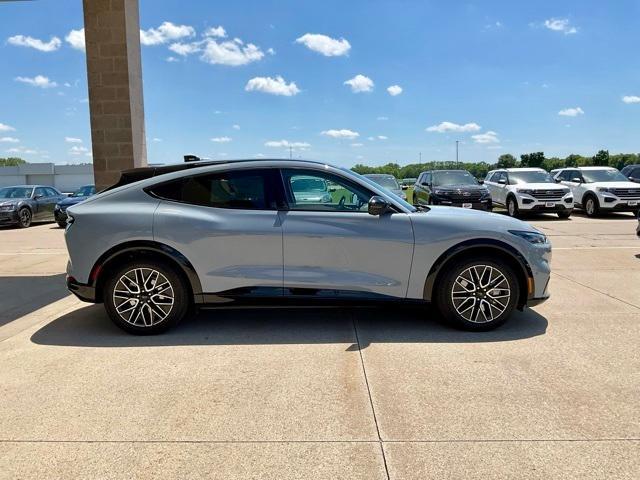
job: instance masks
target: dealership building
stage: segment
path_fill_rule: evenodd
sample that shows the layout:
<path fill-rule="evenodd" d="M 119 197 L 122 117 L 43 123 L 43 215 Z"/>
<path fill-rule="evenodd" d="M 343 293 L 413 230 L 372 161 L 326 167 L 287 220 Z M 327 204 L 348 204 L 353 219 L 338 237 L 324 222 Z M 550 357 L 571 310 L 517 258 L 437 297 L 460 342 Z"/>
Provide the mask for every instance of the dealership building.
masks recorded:
<path fill-rule="evenodd" d="M 68 193 L 75 191 L 82 186 L 94 183 L 94 173 L 92 164 L 69 165 L 58 165 L 51 163 L 26 163 L 18 166 L 14 166 L 0 167 L 0 187 L 30 184 L 38 184 L 52 186 L 63 192 Z"/>

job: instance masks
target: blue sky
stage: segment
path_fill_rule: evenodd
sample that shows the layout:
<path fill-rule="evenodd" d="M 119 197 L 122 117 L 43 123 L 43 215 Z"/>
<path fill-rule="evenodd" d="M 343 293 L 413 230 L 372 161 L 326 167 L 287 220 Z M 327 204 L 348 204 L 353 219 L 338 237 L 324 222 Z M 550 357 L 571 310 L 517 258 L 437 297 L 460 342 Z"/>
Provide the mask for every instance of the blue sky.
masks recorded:
<path fill-rule="evenodd" d="M 282 1 L 190 2 L 169 0 L 140 0 L 144 89 L 149 162 L 176 163 L 188 152 L 211 158 L 288 157 L 290 145 L 295 157 L 320 159 L 346 166 L 361 163 L 376 165 L 392 161 L 402 164 L 417 162 L 421 151 L 423 160 L 455 160 L 455 140 L 460 140 L 460 160 L 494 162 L 500 154 L 543 151 L 549 156 L 576 153 L 590 155 L 602 148 L 615 152 L 640 152 L 640 1 L 476 1 Z M 81 43 L 82 9 L 80 0 L 42 0 L 35 2 L 0 3 L 0 156 L 18 155 L 30 161 L 77 163 L 91 161 L 85 61 Z"/>

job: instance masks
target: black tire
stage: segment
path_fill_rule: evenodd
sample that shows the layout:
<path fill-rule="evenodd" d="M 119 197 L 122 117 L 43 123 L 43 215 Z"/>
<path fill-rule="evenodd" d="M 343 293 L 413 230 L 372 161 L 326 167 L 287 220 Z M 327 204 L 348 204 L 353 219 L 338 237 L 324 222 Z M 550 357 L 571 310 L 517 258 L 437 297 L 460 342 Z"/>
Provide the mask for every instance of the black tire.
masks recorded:
<path fill-rule="evenodd" d="M 18 226 L 21 228 L 27 228 L 31 226 L 33 219 L 31 209 L 24 207 L 19 210 L 18 215 Z"/>
<path fill-rule="evenodd" d="M 113 322 L 122 329 L 130 333 L 138 335 L 150 335 L 162 333 L 175 326 L 185 317 L 191 306 L 188 289 L 183 278 L 173 267 L 162 261 L 152 260 L 148 261 L 135 261 L 119 267 L 111 271 L 103 289 L 103 297 L 106 311 Z M 143 292 L 136 294 L 136 288 L 127 288 L 128 293 L 119 297 L 113 296 L 117 286 L 119 292 L 126 290 L 121 289 L 128 280 L 123 278 L 133 279 L 135 283 L 127 283 L 132 287 L 140 278 L 138 272 L 142 272 L 142 283 L 146 285 Z M 164 279 L 171 285 L 158 293 L 153 293 L 153 289 L 165 286 Z M 170 294 L 173 294 L 173 304 L 168 306 Z M 131 303 L 131 310 L 126 302 L 137 301 L 137 305 Z M 163 283 L 159 287 L 154 283 L 154 279 Z M 158 272 L 160 276 L 152 276 L 153 272 Z M 159 311 L 166 316 L 162 319 Z M 122 302 L 116 306 L 117 300 Z"/>
<path fill-rule="evenodd" d="M 60 228 L 66 228 L 66 222 L 58 221 L 57 223 Z"/>
<path fill-rule="evenodd" d="M 519 217 L 519 210 L 518 205 L 516 199 L 512 196 L 507 197 L 507 202 L 506 206 L 508 215 L 512 217 L 517 218 Z"/>
<path fill-rule="evenodd" d="M 570 218 L 572 212 L 570 211 L 561 211 L 557 212 L 558 217 L 562 219 L 566 219 Z"/>
<path fill-rule="evenodd" d="M 600 212 L 600 208 L 599 203 L 597 198 L 593 195 L 587 194 L 583 200 L 584 210 L 587 216 L 594 217 L 598 216 Z"/>
<path fill-rule="evenodd" d="M 476 258 L 462 258 L 447 265 L 443 276 L 437 280 L 438 289 L 434 296 L 436 306 L 441 314 L 445 321 L 457 328 L 472 331 L 487 331 L 496 328 L 505 323 L 516 307 L 520 292 L 520 288 L 516 274 L 509 264 L 493 256 L 481 256 Z M 480 284 L 484 283 L 490 287 L 492 284 L 487 282 L 501 282 L 490 288 L 480 288 L 473 290 L 469 284 L 455 283 L 460 278 L 464 279 L 473 277 L 467 273 L 475 268 L 480 278 Z M 464 290 L 455 300 L 454 293 Z M 484 271 L 482 267 L 490 267 L 494 270 Z M 509 296 L 505 299 L 504 295 L 507 288 Z M 494 296 L 499 298 L 497 304 Z M 488 307 L 488 315 L 484 314 Z M 492 297 L 486 294 L 492 292 Z"/>

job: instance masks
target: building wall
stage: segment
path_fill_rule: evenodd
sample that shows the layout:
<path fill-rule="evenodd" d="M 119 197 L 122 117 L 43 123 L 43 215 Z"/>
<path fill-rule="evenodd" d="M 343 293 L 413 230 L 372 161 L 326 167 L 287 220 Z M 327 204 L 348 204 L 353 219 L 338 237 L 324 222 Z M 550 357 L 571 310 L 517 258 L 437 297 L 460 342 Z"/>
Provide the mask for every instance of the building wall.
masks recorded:
<path fill-rule="evenodd" d="M 36 164 L 25 164 L 14 167 L 0 167 L 0 187 L 25 184 L 40 184 L 52 186 L 66 193 L 72 192 L 82 186 L 94 183 L 93 167 L 91 164 L 81 165 L 56 165 L 52 163 L 38 163 Z"/>

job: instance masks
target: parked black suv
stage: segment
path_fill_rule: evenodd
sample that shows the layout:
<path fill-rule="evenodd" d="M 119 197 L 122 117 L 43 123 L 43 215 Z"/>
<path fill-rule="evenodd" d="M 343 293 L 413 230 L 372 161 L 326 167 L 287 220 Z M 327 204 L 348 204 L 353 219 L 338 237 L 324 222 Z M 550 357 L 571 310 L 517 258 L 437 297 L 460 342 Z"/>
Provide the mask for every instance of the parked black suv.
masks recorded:
<path fill-rule="evenodd" d="M 85 200 L 96 193 L 95 185 L 84 185 L 67 198 L 65 198 L 56 204 L 54 211 L 55 220 L 61 228 L 66 228 L 67 216 L 66 211 L 68 207 L 75 205 Z"/>
<path fill-rule="evenodd" d="M 636 164 L 634 165 L 628 165 L 621 169 L 621 173 L 627 177 L 631 181 L 636 183 L 640 183 L 640 164 Z"/>
<path fill-rule="evenodd" d="M 439 205 L 452 206 L 490 211 L 492 210 L 492 203 L 490 194 L 487 188 L 480 183 L 475 177 L 465 170 L 432 170 L 421 173 L 414 186 L 413 199 L 414 205 Z"/>

